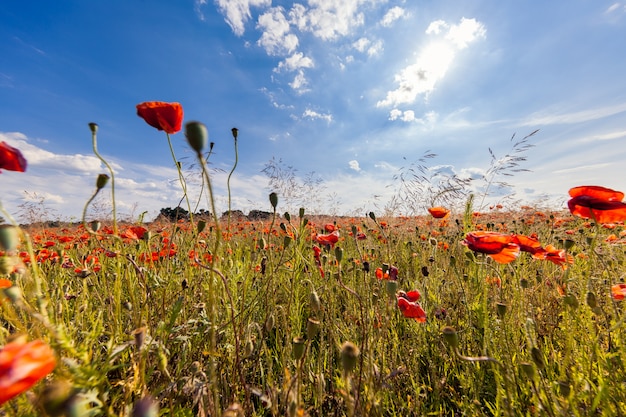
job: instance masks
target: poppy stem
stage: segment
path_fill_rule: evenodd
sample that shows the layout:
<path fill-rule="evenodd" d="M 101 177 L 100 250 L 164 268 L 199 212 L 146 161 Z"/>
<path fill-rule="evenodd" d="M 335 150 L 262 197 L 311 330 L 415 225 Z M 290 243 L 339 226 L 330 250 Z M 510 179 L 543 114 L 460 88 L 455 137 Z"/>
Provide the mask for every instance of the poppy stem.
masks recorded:
<path fill-rule="evenodd" d="M 186 201 L 189 213 L 189 219 L 193 224 L 193 215 L 187 192 L 187 188 L 185 179 L 181 168 L 181 164 L 176 158 L 172 143 L 171 142 L 170 134 L 166 132 L 167 139 L 171 154 L 178 172 L 179 180 L 183 193 L 184 197 Z M 200 154 L 199 160 L 203 161 Z M 204 170 L 204 164 L 203 167 Z"/>
<path fill-rule="evenodd" d="M 89 123 L 92 134 L 92 138 L 93 152 L 107 168 L 111 176 L 111 189 L 112 207 L 113 225 L 114 235 L 118 236 L 117 217 L 116 210 L 115 189 L 114 183 L 115 185 L 114 173 L 111 167 L 108 163 L 99 153 L 97 147 L 97 125 L 94 123 Z M 89 204 L 97 194 L 97 191 L 92 197 L 88 203 Z M 83 222 L 85 217 L 85 210 L 83 213 Z M 85 208 L 86 211 L 87 204 Z"/>
<path fill-rule="evenodd" d="M 238 143 L 237 139 L 238 131 L 236 128 L 233 128 L 232 131 L 234 139 L 235 157 L 235 161 L 233 166 L 227 178 L 228 205 L 227 228 L 227 234 L 230 230 L 231 212 L 231 196 L 230 179 L 238 164 Z"/>

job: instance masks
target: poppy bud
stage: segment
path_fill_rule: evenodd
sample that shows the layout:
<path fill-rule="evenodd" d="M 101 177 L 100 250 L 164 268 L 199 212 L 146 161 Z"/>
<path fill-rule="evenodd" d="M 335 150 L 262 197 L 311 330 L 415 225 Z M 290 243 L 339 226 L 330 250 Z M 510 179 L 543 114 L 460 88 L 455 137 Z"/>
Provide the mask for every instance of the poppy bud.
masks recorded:
<path fill-rule="evenodd" d="M 16 257 L 10 256 L 0 256 L 0 275 L 6 275 L 10 273 L 14 270 L 14 267 L 18 264 L 17 259 Z M 5 287 L 0 287 L 0 288 L 4 288 Z"/>
<path fill-rule="evenodd" d="M 560 381 L 558 382 L 559 392 L 562 397 L 568 397 L 570 393 L 571 389 L 570 385 L 568 382 L 564 381 Z"/>
<path fill-rule="evenodd" d="M 277 193 L 273 192 L 271 194 L 270 192 L 269 199 L 270 203 L 273 208 L 276 209 L 278 202 L 278 198 Z"/>
<path fill-rule="evenodd" d="M 579 305 L 579 304 L 578 300 L 574 294 L 568 294 L 568 295 L 564 297 L 564 303 L 568 305 L 574 309 L 576 309 Z"/>
<path fill-rule="evenodd" d="M 290 222 L 291 218 L 290 214 L 288 213 L 290 212 L 285 212 L 283 216 L 287 221 L 288 222 Z"/>
<path fill-rule="evenodd" d="M 268 332 L 272 331 L 274 329 L 275 323 L 275 317 L 273 314 L 269 314 L 265 323 L 265 330 Z"/>
<path fill-rule="evenodd" d="M 506 313 L 507 309 L 507 305 L 503 303 L 497 303 L 496 308 L 497 306 L 497 314 L 500 319 L 503 319 Z"/>
<path fill-rule="evenodd" d="M 530 363 L 526 362 L 520 364 L 522 370 L 527 377 L 532 380 L 535 376 L 535 370 L 534 366 Z"/>
<path fill-rule="evenodd" d="M 96 134 L 98 130 L 98 124 L 94 123 L 95 122 L 90 122 L 88 125 L 92 134 Z"/>
<path fill-rule="evenodd" d="M 569 239 L 565 239 L 563 243 L 564 249 L 569 250 L 572 248 L 575 243 L 573 240 Z"/>
<path fill-rule="evenodd" d="M 314 289 L 310 294 L 309 299 L 310 303 L 310 307 L 313 312 L 319 312 L 321 309 L 321 302 L 319 297 L 316 291 Z"/>
<path fill-rule="evenodd" d="M 292 240 L 293 239 L 289 236 L 285 236 L 283 240 L 283 244 L 284 248 L 287 248 L 290 244 Z"/>
<path fill-rule="evenodd" d="M 91 229 L 94 233 L 99 231 L 101 227 L 101 222 L 95 220 L 91 222 L 90 221 L 90 225 Z"/>
<path fill-rule="evenodd" d="M 146 333 L 146 327 L 136 328 L 132 333 L 134 337 L 134 339 L 135 345 L 137 350 L 141 350 L 142 347 L 145 341 Z"/>
<path fill-rule="evenodd" d="M 19 231 L 18 227 L 10 225 L 0 225 L 0 250 L 7 252 L 15 251 L 19 242 Z"/>
<path fill-rule="evenodd" d="M 529 287 L 529 283 L 527 279 L 523 278 L 520 281 L 520 286 L 524 289 L 528 288 Z"/>
<path fill-rule="evenodd" d="M 206 221 L 202 220 L 200 220 L 197 225 L 197 232 L 200 234 L 205 229 L 207 224 Z"/>
<path fill-rule="evenodd" d="M 307 340 L 311 340 L 315 338 L 319 332 L 320 328 L 320 321 L 314 318 L 310 317 L 307 322 Z"/>
<path fill-rule="evenodd" d="M 532 347 L 531 352 L 531 356 L 535 364 L 539 369 L 543 369 L 545 366 L 545 361 L 544 361 L 542 353 L 540 349 L 536 347 Z"/>
<path fill-rule="evenodd" d="M 207 145 L 209 136 L 208 131 L 206 127 L 203 123 L 194 121 L 186 123 L 185 128 L 185 135 L 190 146 L 197 154 L 201 154 L 203 150 Z"/>
<path fill-rule="evenodd" d="M 343 256 L 343 250 L 341 247 L 337 246 L 336 248 L 335 246 L 335 254 L 336 260 L 340 263 L 341 263 Z"/>
<path fill-rule="evenodd" d="M 360 352 L 359 348 L 355 344 L 351 342 L 347 341 L 342 345 L 341 350 L 341 361 L 343 370 L 346 375 L 351 373 L 355 369 Z"/>
<path fill-rule="evenodd" d="M 298 360 L 302 359 L 304 355 L 305 347 L 305 339 L 299 336 L 294 338 L 293 337 L 292 346 L 292 355 L 293 359 Z"/>
<path fill-rule="evenodd" d="M 105 187 L 108 182 L 109 178 L 110 177 L 106 174 L 99 174 L 97 178 L 96 185 L 97 190 L 100 190 Z"/>
<path fill-rule="evenodd" d="M 398 286 L 398 282 L 395 280 L 387 280 L 386 283 L 386 291 L 388 295 L 392 298 L 396 296 L 396 294 Z"/>
<path fill-rule="evenodd" d="M 234 139 L 237 140 L 238 136 L 238 129 L 236 128 L 232 128 L 231 131 Z"/>
<path fill-rule="evenodd" d="M 305 208 L 300 208 L 299 211 L 299 216 L 300 218 L 304 217 L 305 212 Z"/>
<path fill-rule="evenodd" d="M 586 303 L 592 310 L 596 308 L 597 304 L 596 294 L 590 291 L 586 293 Z"/>
<path fill-rule="evenodd" d="M 445 326 L 442 330 L 442 334 L 445 341 L 447 343 L 455 350 L 458 349 L 458 345 L 459 341 L 458 339 L 458 335 L 456 331 L 453 327 L 449 326 Z"/>
<path fill-rule="evenodd" d="M 254 344 L 253 342 L 249 337 L 246 342 L 244 353 L 245 356 L 248 357 L 252 356 L 252 355 L 254 352 Z"/>
<path fill-rule="evenodd" d="M 376 221 L 376 216 L 374 212 L 369 212 L 369 216 L 372 220 Z"/>

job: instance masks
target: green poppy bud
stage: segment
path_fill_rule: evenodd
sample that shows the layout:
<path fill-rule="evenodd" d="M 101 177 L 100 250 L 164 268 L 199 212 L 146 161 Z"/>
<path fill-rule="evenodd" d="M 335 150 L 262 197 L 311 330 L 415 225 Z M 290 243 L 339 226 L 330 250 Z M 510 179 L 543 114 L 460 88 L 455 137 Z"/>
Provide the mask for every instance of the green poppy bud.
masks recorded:
<path fill-rule="evenodd" d="M 0 250 L 7 252 L 15 251 L 19 242 L 19 231 L 18 227 L 10 225 L 0 225 Z"/>
<path fill-rule="evenodd" d="M 207 145 L 209 136 L 208 131 L 206 127 L 203 123 L 194 121 L 186 123 L 185 128 L 185 135 L 190 146 L 197 154 L 201 154 L 203 150 Z"/>
<path fill-rule="evenodd" d="M 276 209 L 278 202 L 278 197 L 277 193 L 273 192 L 271 194 L 270 192 L 269 199 L 270 203 L 273 208 Z"/>
<path fill-rule="evenodd" d="M 445 326 L 441 331 L 445 342 L 449 344 L 454 350 L 458 349 L 459 340 L 458 339 L 458 335 L 456 331 L 453 327 L 449 326 Z"/>
<path fill-rule="evenodd" d="M 106 174 L 99 174 L 97 178 L 96 185 L 97 190 L 100 190 L 106 186 L 110 177 Z"/>
<path fill-rule="evenodd" d="M 299 336 L 294 338 L 293 337 L 292 346 L 292 355 L 293 359 L 298 360 L 302 359 L 304 355 L 305 347 L 305 339 Z"/>
<path fill-rule="evenodd" d="M 347 341 L 342 345 L 341 350 L 341 362 L 343 370 L 345 374 L 350 374 L 356 367 L 358 358 L 360 354 L 360 350 L 354 343 Z"/>

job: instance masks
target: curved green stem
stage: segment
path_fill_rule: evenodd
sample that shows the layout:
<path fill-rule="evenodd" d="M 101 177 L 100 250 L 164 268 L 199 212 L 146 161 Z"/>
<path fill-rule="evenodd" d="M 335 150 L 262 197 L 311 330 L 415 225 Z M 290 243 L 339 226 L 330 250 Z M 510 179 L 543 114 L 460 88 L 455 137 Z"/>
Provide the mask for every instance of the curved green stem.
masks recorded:
<path fill-rule="evenodd" d="M 185 179 L 182 172 L 180 163 L 177 161 L 169 133 L 166 133 L 168 143 L 171 153 L 173 159 L 178 173 L 180 183 L 183 190 L 184 195 L 187 205 L 189 213 L 189 218 L 192 223 L 193 221 L 193 215 L 192 211 L 187 192 L 187 188 Z"/>
<path fill-rule="evenodd" d="M 237 166 L 238 162 L 238 153 L 237 138 L 235 134 L 234 135 L 235 157 L 235 162 L 227 178 L 228 201 L 228 206 L 227 229 L 228 234 L 230 230 L 231 212 L 231 196 L 230 181 L 231 177 Z"/>
<path fill-rule="evenodd" d="M 97 129 L 92 129 L 92 141 L 93 149 L 94 153 L 107 168 L 110 173 L 111 177 L 111 186 L 112 208 L 113 223 L 114 235 L 118 236 L 117 217 L 116 211 L 115 188 L 114 183 L 115 185 L 114 173 L 111 167 L 108 163 L 99 153 L 97 149 Z M 93 200 L 97 194 L 99 189 L 92 197 L 87 204 L 83 212 L 83 222 L 84 224 L 87 205 Z"/>

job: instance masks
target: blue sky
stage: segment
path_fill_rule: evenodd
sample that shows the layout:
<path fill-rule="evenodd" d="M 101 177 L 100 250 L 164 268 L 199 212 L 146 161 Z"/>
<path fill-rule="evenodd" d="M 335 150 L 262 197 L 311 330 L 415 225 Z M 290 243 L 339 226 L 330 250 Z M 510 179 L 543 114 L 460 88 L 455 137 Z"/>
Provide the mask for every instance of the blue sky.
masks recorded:
<path fill-rule="evenodd" d="M 15 217 L 24 216 L 24 203 L 43 201 L 48 216 L 76 220 L 94 188 L 96 175 L 106 171 L 93 154 L 88 122 L 99 123 L 98 150 L 114 166 L 119 216 L 135 217 L 146 210 L 151 218 L 163 207 L 175 207 L 182 195 L 165 135 L 148 126 L 136 114 L 135 105 L 146 100 L 181 102 L 186 121 L 199 120 L 206 124 L 216 148 L 210 159 L 219 210 L 226 210 L 226 177 L 235 160 L 231 128 L 239 128 L 239 163 L 231 181 L 233 210 L 268 209 L 268 177 L 260 171 L 273 158 L 297 169 L 298 183 L 310 173 L 322 183 L 307 190 L 309 211 L 345 214 L 418 212 L 430 203 L 427 195 L 409 203 L 397 199 L 399 182 L 392 178 L 428 151 L 438 155 L 427 161 L 427 177 L 436 173 L 476 179 L 471 186 L 480 198 L 485 184 L 480 178 L 490 166 L 490 148 L 498 158 L 511 151 L 511 135 L 521 138 L 537 129 L 521 167 L 529 170 L 504 179 L 514 186 L 507 190 L 492 190 L 494 200 L 515 191 L 514 200 L 562 207 L 570 187 L 589 183 L 626 191 L 622 167 L 626 154 L 626 1 L 497 2 L 489 1 L 304 0 L 300 3 L 266 0 L 41 1 L 4 2 L 0 7 L 0 139 L 20 149 L 30 163 L 26 173 L 1 172 L 1 202 Z M 197 175 L 183 132 L 172 136 L 175 151 L 187 172 L 192 200 L 197 200 Z M 283 196 L 278 211 L 295 210 L 303 202 Z M 200 207 L 207 208 L 206 199 L 201 197 Z M 106 194 L 98 204 L 106 207 Z"/>

